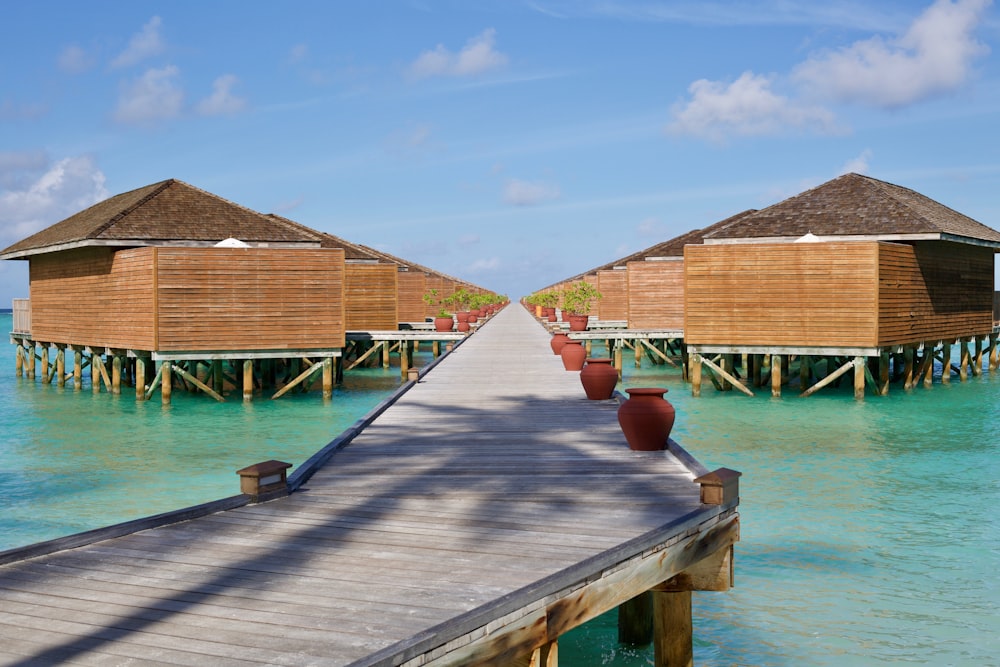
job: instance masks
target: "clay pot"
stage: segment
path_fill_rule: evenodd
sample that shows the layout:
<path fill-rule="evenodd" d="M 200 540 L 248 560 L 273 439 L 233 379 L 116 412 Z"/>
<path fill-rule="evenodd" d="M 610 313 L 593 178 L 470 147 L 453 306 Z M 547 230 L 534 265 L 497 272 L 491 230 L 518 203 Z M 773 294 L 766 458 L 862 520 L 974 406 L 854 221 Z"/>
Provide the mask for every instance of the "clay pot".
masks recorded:
<path fill-rule="evenodd" d="M 455 322 L 454 322 L 453 318 L 447 317 L 434 317 L 434 323 L 435 331 L 440 332 L 448 332 L 453 331 Z"/>
<path fill-rule="evenodd" d="M 632 388 L 626 390 L 630 397 L 619 407 L 618 414 L 619 423 L 631 450 L 652 451 L 665 449 L 675 420 L 675 408 L 662 397 L 668 390 L 663 388 Z"/>
<path fill-rule="evenodd" d="M 564 346 L 566 341 L 569 340 L 568 336 L 564 333 L 559 332 L 553 335 L 550 341 L 551 348 L 554 354 L 559 355 L 563 346 Z"/>
<path fill-rule="evenodd" d="M 455 317 L 458 323 L 467 322 L 469 321 L 469 311 L 458 311 Z"/>
<path fill-rule="evenodd" d="M 572 331 L 586 331 L 588 322 L 589 319 L 587 315 L 582 315 L 572 314 L 568 316 L 569 328 Z"/>
<path fill-rule="evenodd" d="M 567 339 L 560 352 L 560 354 L 565 370 L 570 371 L 582 371 L 586 357 L 586 350 L 580 340 Z"/>
<path fill-rule="evenodd" d="M 457 324 L 457 330 L 464 333 L 470 331 L 471 325 L 469 321 L 459 321 Z"/>
<path fill-rule="evenodd" d="M 588 358 L 585 365 L 580 374 L 581 381 L 588 399 L 593 400 L 607 400 L 611 398 L 618 381 L 618 372 L 612 365 L 612 358 Z"/>

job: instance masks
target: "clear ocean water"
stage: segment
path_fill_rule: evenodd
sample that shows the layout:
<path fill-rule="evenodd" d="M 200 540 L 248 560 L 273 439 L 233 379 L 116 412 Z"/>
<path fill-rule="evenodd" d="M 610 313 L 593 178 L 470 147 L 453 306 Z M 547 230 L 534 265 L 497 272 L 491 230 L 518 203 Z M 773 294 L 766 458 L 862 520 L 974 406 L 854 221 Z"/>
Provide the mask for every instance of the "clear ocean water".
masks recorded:
<path fill-rule="evenodd" d="M 753 398 L 704 388 L 702 398 L 692 399 L 677 370 L 645 364 L 639 371 L 626 359 L 624 386 L 664 386 L 678 414 L 673 437 L 710 468 L 724 466 L 741 470 L 741 539 L 736 552 L 736 587 L 727 593 L 694 594 L 695 661 L 700 665 L 1000 665 L 1000 373 L 906 392 L 893 386 L 890 396 L 855 402 L 848 386 L 800 399 L 791 391 L 776 400 L 766 391 Z M 137 404 L 129 393 L 118 398 L 15 378 L 13 346 L 6 346 L 0 373 L 0 550 L 238 493 L 237 468 L 273 457 L 299 464 L 399 386 L 398 368 L 353 371 L 328 405 L 315 395 L 223 404 L 175 391 L 173 405 L 165 410 L 157 400 Z M 652 648 L 619 646 L 614 612 L 569 633 L 559 643 L 560 664 L 579 667 L 652 665 Z M 0 330 L 10 331 L 11 315 L 0 313 Z"/>

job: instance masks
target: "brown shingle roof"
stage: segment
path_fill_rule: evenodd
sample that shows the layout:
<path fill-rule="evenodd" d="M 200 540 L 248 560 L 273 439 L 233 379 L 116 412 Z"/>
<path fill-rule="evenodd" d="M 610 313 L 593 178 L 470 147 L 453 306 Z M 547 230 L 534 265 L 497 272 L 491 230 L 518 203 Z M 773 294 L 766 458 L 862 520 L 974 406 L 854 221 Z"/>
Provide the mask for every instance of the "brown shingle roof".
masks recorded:
<path fill-rule="evenodd" d="M 1000 244 L 1000 232 L 912 190 L 862 175 L 851 173 L 842 176 L 745 217 L 733 224 L 705 236 L 707 240 L 757 238 L 798 238 L 810 233 L 820 237 L 862 236 L 888 238 L 918 235 L 936 235 L 940 238 Z"/>
<path fill-rule="evenodd" d="M 290 244 L 316 246 L 320 244 L 320 234 L 305 227 L 286 224 L 175 179 L 171 179 L 111 197 L 8 247 L 0 253 L 0 258 L 15 258 L 79 244 L 94 245 L 168 245 L 173 242 L 209 245 L 230 237 L 252 244 L 265 243 L 272 245 Z"/>

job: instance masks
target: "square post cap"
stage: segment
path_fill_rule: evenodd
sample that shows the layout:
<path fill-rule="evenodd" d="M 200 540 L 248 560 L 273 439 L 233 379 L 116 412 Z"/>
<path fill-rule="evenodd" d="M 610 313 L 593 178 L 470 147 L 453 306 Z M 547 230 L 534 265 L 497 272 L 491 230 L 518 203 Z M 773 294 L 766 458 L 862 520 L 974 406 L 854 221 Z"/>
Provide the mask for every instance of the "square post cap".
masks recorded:
<path fill-rule="evenodd" d="M 703 504 L 718 505 L 726 504 L 732 500 L 737 499 L 739 494 L 739 478 L 742 473 L 723 467 L 692 480 L 701 485 L 700 499 Z"/>

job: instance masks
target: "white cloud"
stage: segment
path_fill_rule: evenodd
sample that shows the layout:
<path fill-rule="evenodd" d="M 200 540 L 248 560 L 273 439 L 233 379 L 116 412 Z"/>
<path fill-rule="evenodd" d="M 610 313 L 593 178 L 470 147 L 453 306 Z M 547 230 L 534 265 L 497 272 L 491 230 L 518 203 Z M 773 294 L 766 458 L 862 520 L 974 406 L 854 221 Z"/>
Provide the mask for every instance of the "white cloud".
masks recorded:
<path fill-rule="evenodd" d="M 654 217 L 649 217 L 641 220 L 637 228 L 637 233 L 641 236 L 661 236 L 664 232 L 664 227 L 660 220 Z"/>
<path fill-rule="evenodd" d="M 722 142 L 728 135 L 755 136 L 774 134 L 791 129 L 809 129 L 827 132 L 834 132 L 834 115 L 821 107 L 803 105 L 772 91 L 773 78 L 747 71 L 729 85 L 719 81 L 699 80 L 689 85 L 690 101 L 675 106 L 672 111 L 673 119 L 667 126 L 667 131 L 672 134 L 696 136 Z"/>
<path fill-rule="evenodd" d="M 503 265 L 500 259 L 496 257 L 491 257 L 489 258 L 481 258 L 474 261 L 467 267 L 465 272 L 471 275 L 491 272 L 498 269 Z"/>
<path fill-rule="evenodd" d="M 155 16 L 145 24 L 139 33 L 133 35 L 126 49 L 111 62 L 111 66 L 115 68 L 126 67 L 134 65 L 165 50 L 165 43 L 160 34 L 161 20 L 159 16 Z"/>
<path fill-rule="evenodd" d="M 495 49 L 495 30 L 490 28 L 469 40 L 463 49 L 457 53 L 453 53 L 440 44 L 433 50 L 423 52 L 410 66 L 409 73 L 413 78 L 418 79 L 436 76 L 471 76 L 502 67 L 507 63 L 508 57 Z"/>
<path fill-rule="evenodd" d="M 66 47 L 59 56 L 58 61 L 58 67 L 63 71 L 72 74 L 78 74 L 86 71 L 92 68 L 96 63 L 96 58 L 77 45 L 73 44 Z"/>
<path fill-rule="evenodd" d="M 515 179 L 509 179 L 505 185 L 503 198 L 506 203 L 518 206 L 528 206 L 538 204 L 550 200 L 558 198 L 561 194 L 558 187 L 539 182 L 531 182 Z"/>
<path fill-rule="evenodd" d="M 294 45 L 290 50 L 287 60 L 291 64 L 303 62 L 308 58 L 308 46 L 303 43 Z"/>
<path fill-rule="evenodd" d="M 885 108 L 896 108 L 959 88 L 969 78 L 972 62 L 990 51 L 988 47 L 977 41 L 972 34 L 991 0 L 938 0 L 915 20 L 904 34 L 896 39 L 886 40 L 876 36 L 836 51 L 820 53 L 795 68 L 792 78 L 813 92 L 838 101 L 857 102 Z"/>
<path fill-rule="evenodd" d="M 179 70 L 174 66 L 167 66 L 160 69 L 151 69 L 146 72 L 123 91 L 114 114 L 115 119 L 120 122 L 130 124 L 147 124 L 157 121 L 173 118 L 179 115 L 183 104 L 184 94 L 178 82 Z"/>
<path fill-rule="evenodd" d="M 841 169 L 839 175 L 850 173 L 867 174 L 870 167 L 870 161 L 873 154 L 870 149 L 864 149 L 859 155 L 845 163 Z"/>
<path fill-rule="evenodd" d="M 460 236 L 457 240 L 458 245 L 463 248 L 479 244 L 482 238 L 477 234 L 470 233 Z"/>
<path fill-rule="evenodd" d="M 200 102 L 197 107 L 197 112 L 204 116 L 225 115 L 231 115 L 243 110 L 246 106 L 246 100 L 233 94 L 232 89 L 239 81 L 235 75 L 228 74 L 218 77 L 213 83 L 213 91 L 211 95 Z"/>
<path fill-rule="evenodd" d="M 96 203 L 107 198 L 109 194 L 105 187 L 105 177 L 91 158 L 85 156 L 65 158 L 53 164 L 39 165 L 37 154 L 28 153 L 19 155 L 5 154 L 2 168 L 10 178 L 5 180 L 22 183 L 13 187 L 0 189 L 0 247 L 5 247 Z M 21 174 L 9 173 L 21 169 Z M 39 174 L 39 166 L 46 170 Z"/>

